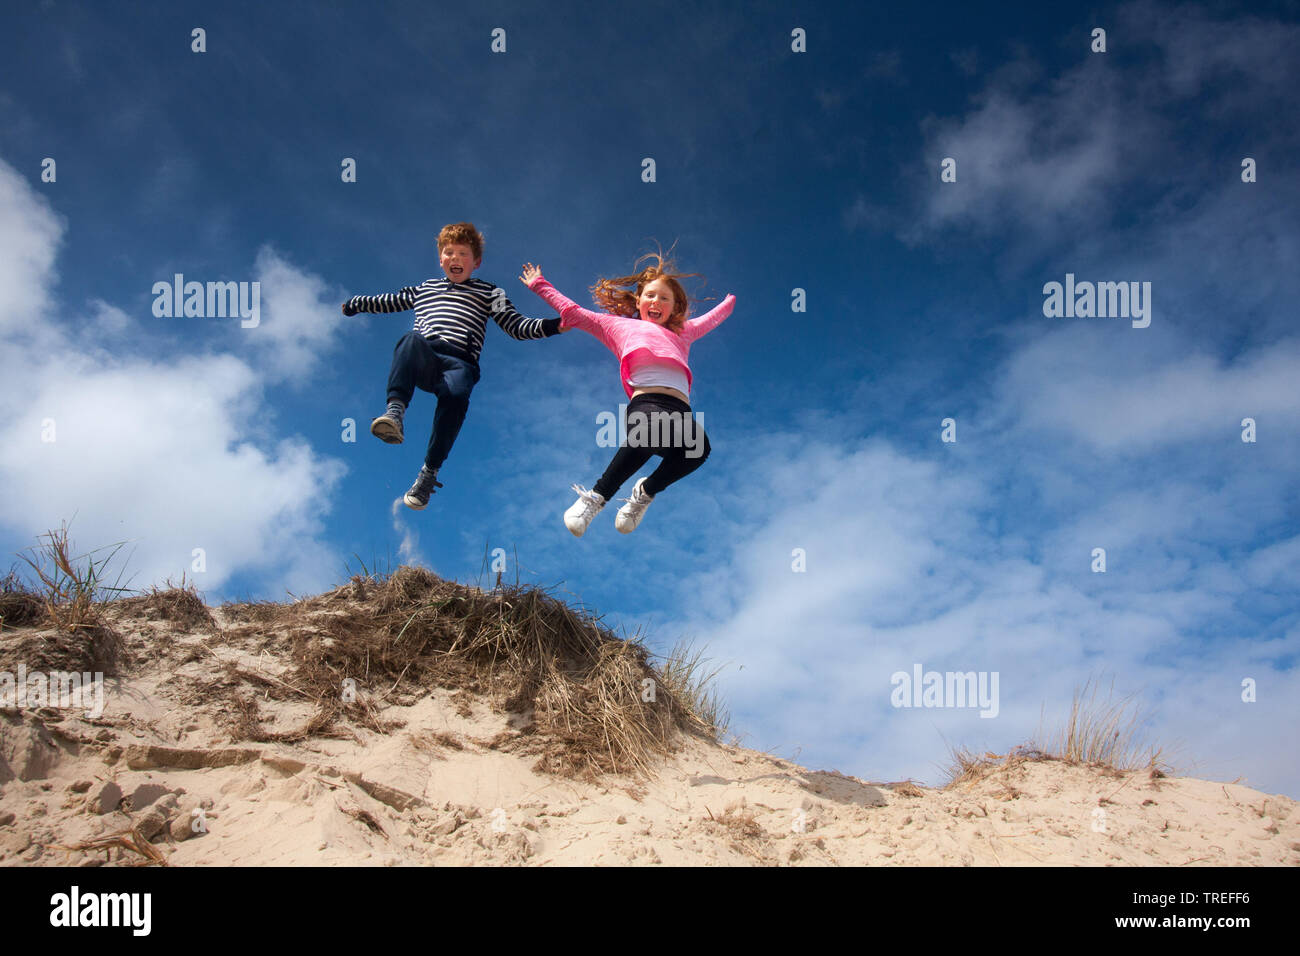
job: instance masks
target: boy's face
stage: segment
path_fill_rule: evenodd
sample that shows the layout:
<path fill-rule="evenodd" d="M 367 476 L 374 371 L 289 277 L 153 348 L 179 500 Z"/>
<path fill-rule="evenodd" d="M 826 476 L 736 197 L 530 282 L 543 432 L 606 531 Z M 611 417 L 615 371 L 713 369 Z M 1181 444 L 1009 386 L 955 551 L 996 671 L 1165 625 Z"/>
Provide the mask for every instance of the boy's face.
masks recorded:
<path fill-rule="evenodd" d="M 467 245 L 450 243 L 442 247 L 440 254 L 440 264 L 445 274 L 450 281 L 458 283 L 464 281 L 470 277 L 474 269 L 479 267 L 481 260 L 473 258 L 472 249 Z"/>

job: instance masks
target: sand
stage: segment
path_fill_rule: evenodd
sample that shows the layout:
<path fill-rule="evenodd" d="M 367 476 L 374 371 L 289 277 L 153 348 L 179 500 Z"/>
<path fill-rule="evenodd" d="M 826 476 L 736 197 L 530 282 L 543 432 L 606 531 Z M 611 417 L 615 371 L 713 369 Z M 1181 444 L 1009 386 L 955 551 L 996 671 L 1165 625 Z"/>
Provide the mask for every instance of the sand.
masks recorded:
<path fill-rule="evenodd" d="M 1300 821 L 1295 801 L 1235 784 L 1000 756 L 981 778 L 941 788 L 863 780 L 688 735 L 642 779 L 621 775 L 586 780 L 538 771 L 536 756 L 501 745 L 516 718 L 482 698 L 437 687 L 381 709 L 381 717 L 402 723 L 386 734 L 353 726 L 342 736 L 277 743 L 234 741 L 220 708 L 196 693 L 194 679 L 226 661 L 276 680 L 291 680 L 287 662 L 255 643 L 214 641 L 211 634 L 175 632 L 159 641 L 169 622 L 140 621 L 128 636 L 138 661 L 119 679 L 106 680 L 103 714 L 91 720 L 81 709 L 44 707 L 0 709 L 0 865 L 137 865 L 154 856 L 170 865 L 709 865 L 1101 866 L 1294 865 L 1300 862 Z M 267 698 L 258 705 L 270 728 L 300 726 L 312 709 L 304 703 Z"/>

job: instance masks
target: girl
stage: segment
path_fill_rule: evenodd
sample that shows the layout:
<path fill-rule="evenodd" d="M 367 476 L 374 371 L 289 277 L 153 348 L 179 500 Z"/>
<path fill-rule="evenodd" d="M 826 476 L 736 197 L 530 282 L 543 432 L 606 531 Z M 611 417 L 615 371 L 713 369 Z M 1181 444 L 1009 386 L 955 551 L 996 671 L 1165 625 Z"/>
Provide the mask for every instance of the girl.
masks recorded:
<path fill-rule="evenodd" d="M 561 331 L 576 327 L 591 333 L 619 357 L 621 378 L 628 397 L 626 444 L 622 445 L 591 491 L 574 484 L 579 499 L 564 513 L 565 526 L 576 536 L 582 536 L 594 517 L 623 484 L 655 454 L 664 459 L 652 474 L 639 480 L 615 518 L 616 530 L 628 534 L 636 528 L 650 502 L 664 489 L 701 466 L 711 450 L 708 439 L 692 414 L 688 397 L 693 377 L 687 363 L 690 345 L 730 316 L 736 298 L 731 294 L 704 316 L 687 320 L 688 299 L 671 262 L 655 253 L 637 260 L 653 259 L 655 263 L 632 275 L 600 280 L 592 289 L 593 299 L 607 314 L 585 310 L 558 292 L 532 263 L 525 264 L 521 281 L 561 314 Z"/>

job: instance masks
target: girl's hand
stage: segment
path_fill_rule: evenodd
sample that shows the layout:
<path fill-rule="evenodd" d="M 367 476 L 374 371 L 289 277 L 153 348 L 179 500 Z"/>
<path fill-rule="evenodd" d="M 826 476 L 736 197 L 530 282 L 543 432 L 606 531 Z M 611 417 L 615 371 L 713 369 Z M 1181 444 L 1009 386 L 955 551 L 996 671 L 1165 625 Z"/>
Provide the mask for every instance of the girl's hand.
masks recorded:
<path fill-rule="evenodd" d="M 542 274 L 540 267 L 530 263 L 525 263 L 520 279 L 523 283 L 531 288 L 531 283 Z"/>

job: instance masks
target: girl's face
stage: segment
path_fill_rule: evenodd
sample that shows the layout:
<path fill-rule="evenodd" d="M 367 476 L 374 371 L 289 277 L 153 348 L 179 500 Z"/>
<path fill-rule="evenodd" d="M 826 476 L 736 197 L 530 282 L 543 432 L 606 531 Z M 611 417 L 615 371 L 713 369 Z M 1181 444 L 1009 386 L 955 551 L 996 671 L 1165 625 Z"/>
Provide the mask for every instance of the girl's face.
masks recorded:
<path fill-rule="evenodd" d="M 663 325 L 671 318 L 675 304 L 675 299 L 669 282 L 664 279 L 656 279 L 646 285 L 642 290 L 638 300 L 638 308 L 641 319 Z"/>

